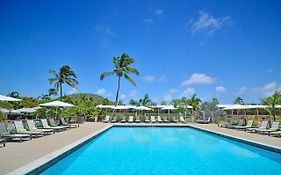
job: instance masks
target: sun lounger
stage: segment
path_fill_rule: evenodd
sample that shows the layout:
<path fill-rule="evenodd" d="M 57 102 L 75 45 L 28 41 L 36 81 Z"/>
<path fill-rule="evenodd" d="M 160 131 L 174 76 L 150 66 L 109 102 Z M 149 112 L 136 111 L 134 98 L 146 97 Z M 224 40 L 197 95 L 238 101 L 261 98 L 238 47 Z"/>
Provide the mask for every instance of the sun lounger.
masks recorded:
<path fill-rule="evenodd" d="M 125 123 L 127 121 L 126 116 L 122 116 L 120 121 L 121 123 Z"/>
<path fill-rule="evenodd" d="M 129 116 L 128 122 L 131 123 L 135 122 L 134 121 L 134 116 Z"/>
<path fill-rule="evenodd" d="M 0 144 L 4 145 L 2 146 L 5 147 L 6 145 L 6 140 L 4 138 L 0 138 Z"/>
<path fill-rule="evenodd" d="M 110 116 L 105 116 L 104 120 L 103 121 L 103 122 L 108 123 L 110 120 Z"/>
<path fill-rule="evenodd" d="M 76 128 L 80 125 L 78 124 L 71 124 L 67 123 L 63 117 L 61 118 L 60 119 L 62 126 L 66 126 L 70 128 Z"/>
<path fill-rule="evenodd" d="M 55 118 L 48 118 L 49 123 L 51 127 L 61 127 L 62 130 L 65 130 L 71 128 L 68 126 L 58 126 L 54 119 Z"/>
<path fill-rule="evenodd" d="M 273 122 L 271 127 L 268 129 L 256 129 L 256 132 L 259 133 L 266 133 L 270 134 L 271 132 L 275 132 L 279 130 L 279 123 L 280 125 L 279 121 L 274 121 L 276 122 Z"/>
<path fill-rule="evenodd" d="M 27 134 L 11 134 L 8 130 L 6 124 L 4 122 L 0 122 L 0 136 L 5 139 L 9 139 L 13 140 L 15 139 L 19 139 L 21 143 L 23 140 L 24 139 L 31 140 L 32 138 L 32 136 Z"/>
<path fill-rule="evenodd" d="M 45 135 L 48 134 L 53 134 L 54 132 L 54 130 L 52 129 L 38 129 L 35 125 L 33 120 L 26 120 L 26 124 L 27 124 L 29 132 L 30 131 L 40 131 L 45 133 Z"/>
<path fill-rule="evenodd" d="M 235 124 L 231 125 L 227 125 L 226 128 L 234 129 L 232 128 L 236 129 L 234 128 L 238 126 L 239 127 L 240 126 L 244 126 L 245 124 L 245 119 L 239 119 L 238 123 L 236 126 Z"/>
<path fill-rule="evenodd" d="M 150 117 L 149 116 L 145 116 L 145 123 L 150 123 Z"/>
<path fill-rule="evenodd" d="M 138 123 L 140 123 L 141 122 L 140 117 L 141 116 L 136 116 L 135 118 L 135 122 Z"/>
<path fill-rule="evenodd" d="M 271 136 L 276 136 L 281 137 L 281 131 L 275 131 L 268 134 Z"/>
<path fill-rule="evenodd" d="M 157 116 L 157 121 L 158 123 L 162 123 L 163 121 L 161 118 L 161 116 Z"/>
<path fill-rule="evenodd" d="M 176 116 L 172 116 L 171 118 L 173 123 L 177 123 L 178 121 Z"/>
<path fill-rule="evenodd" d="M 152 123 L 156 123 L 157 122 L 155 116 L 151 116 L 151 118 L 150 119 Z"/>
<path fill-rule="evenodd" d="M 111 122 L 114 123 L 116 123 L 118 121 L 118 117 L 114 115 L 112 118 Z"/>
<path fill-rule="evenodd" d="M 235 123 L 235 119 L 233 118 L 232 117 L 229 123 L 223 123 L 218 125 L 218 126 L 222 127 L 226 127 L 225 128 L 229 125 L 234 125 Z"/>
<path fill-rule="evenodd" d="M 196 120 L 197 123 L 204 124 L 210 123 L 211 119 L 211 117 L 207 116 L 209 117 L 203 117 L 205 118 Z"/>
<path fill-rule="evenodd" d="M 269 122 L 266 120 L 262 122 L 259 128 L 248 128 L 247 127 L 246 132 L 256 132 L 257 130 L 261 130 L 268 129 Z"/>
<path fill-rule="evenodd" d="M 33 137 L 38 137 L 46 135 L 43 133 L 45 132 L 37 131 L 27 131 L 24 127 L 22 121 L 13 121 L 14 125 L 15 125 L 16 133 L 19 134 L 27 134 L 32 136 Z"/>
<path fill-rule="evenodd" d="M 167 116 L 164 116 L 163 119 L 164 123 L 169 123 L 170 121 Z"/>
<path fill-rule="evenodd" d="M 50 126 L 47 121 L 47 119 L 40 119 L 41 123 L 42 123 L 42 127 L 37 127 L 40 129 L 52 129 L 56 132 L 60 132 L 65 130 L 65 128 L 63 127 L 54 126 Z"/>
<path fill-rule="evenodd" d="M 248 120 L 247 123 L 247 125 L 243 126 L 238 126 L 240 125 L 233 126 L 233 129 L 244 130 L 248 128 L 253 128 L 253 120 Z"/>
<path fill-rule="evenodd" d="M 185 123 L 185 120 L 183 116 L 180 116 L 179 118 L 179 122 L 184 123 Z"/>

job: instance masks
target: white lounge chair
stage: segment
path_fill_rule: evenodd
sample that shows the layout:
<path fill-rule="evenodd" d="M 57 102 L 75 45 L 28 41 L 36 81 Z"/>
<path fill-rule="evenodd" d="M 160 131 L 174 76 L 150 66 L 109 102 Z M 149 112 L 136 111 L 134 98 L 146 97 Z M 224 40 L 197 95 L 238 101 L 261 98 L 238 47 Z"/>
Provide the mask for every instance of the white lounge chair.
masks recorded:
<path fill-rule="evenodd" d="M 161 118 L 161 116 L 157 116 L 157 121 L 160 123 L 164 122 L 163 121 Z"/>
<path fill-rule="evenodd" d="M 152 123 L 156 123 L 157 122 L 155 116 L 151 116 L 151 121 Z"/>
<path fill-rule="evenodd" d="M 131 123 L 135 122 L 134 121 L 134 117 L 133 116 L 129 116 L 128 122 Z"/>
<path fill-rule="evenodd" d="M 179 122 L 184 123 L 185 123 L 185 120 L 183 116 L 180 116 L 179 118 Z"/>

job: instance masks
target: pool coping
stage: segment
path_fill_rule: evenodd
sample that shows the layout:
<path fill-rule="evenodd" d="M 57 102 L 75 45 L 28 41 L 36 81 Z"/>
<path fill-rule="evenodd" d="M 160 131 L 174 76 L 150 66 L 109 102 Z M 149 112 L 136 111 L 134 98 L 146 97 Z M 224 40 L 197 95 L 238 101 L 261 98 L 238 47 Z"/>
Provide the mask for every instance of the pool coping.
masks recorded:
<path fill-rule="evenodd" d="M 78 149 L 90 141 L 114 126 L 115 125 L 109 125 L 97 131 L 93 132 L 93 133 L 78 140 L 59 149 L 36 160 L 19 168 L 9 172 L 5 175 L 20 175 L 24 174 L 29 175 L 35 175 L 41 173 L 59 161 Z"/>
<path fill-rule="evenodd" d="M 232 140 L 237 141 L 253 146 L 274 152 L 281 154 L 281 148 L 275 146 L 262 143 L 234 136 L 220 132 L 211 130 L 197 126 L 186 124 L 172 124 L 168 125 L 160 124 L 149 124 L 141 123 L 136 125 L 134 124 L 124 124 L 116 123 L 107 126 L 91 134 L 63 147 L 32 162 L 17 169 L 7 173 L 6 175 L 23 175 L 21 174 L 33 175 L 41 173 L 58 162 L 72 153 L 87 143 L 114 126 L 119 127 L 188 127 L 196 129 L 216 135 Z"/>

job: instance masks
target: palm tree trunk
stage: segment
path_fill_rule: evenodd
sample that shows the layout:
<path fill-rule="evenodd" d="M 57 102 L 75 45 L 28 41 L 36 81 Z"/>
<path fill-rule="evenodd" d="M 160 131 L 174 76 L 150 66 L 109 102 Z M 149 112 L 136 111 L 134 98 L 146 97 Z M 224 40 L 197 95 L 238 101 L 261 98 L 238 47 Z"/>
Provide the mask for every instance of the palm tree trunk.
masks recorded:
<path fill-rule="evenodd" d="M 60 81 L 60 100 L 62 97 L 62 83 Z"/>
<path fill-rule="evenodd" d="M 120 86 L 120 82 L 121 78 L 122 77 L 118 76 L 118 80 L 117 89 L 116 95 L 115 106 L 119 105 L 118 104 L 119 96 Z"/>

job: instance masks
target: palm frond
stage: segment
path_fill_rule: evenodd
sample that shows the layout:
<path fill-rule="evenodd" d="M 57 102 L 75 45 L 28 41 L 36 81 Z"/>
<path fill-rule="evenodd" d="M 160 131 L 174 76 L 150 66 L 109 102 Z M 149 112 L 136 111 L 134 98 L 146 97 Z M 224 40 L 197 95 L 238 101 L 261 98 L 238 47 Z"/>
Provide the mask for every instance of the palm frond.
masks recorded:
<path fill-rule="evenodd" d="M 137 87 L 136 83 L 135 82 L 131 77 L 126 74 L 124 74 L 125 79 L 126 79 L 136 87 Z"/>
<path fill-rule="evenodd" d="M 113 72 L 103 72 L 100 76 L 100 80 L 102 80 L 106 77 L 114 74 L 114 70 Z"/>

